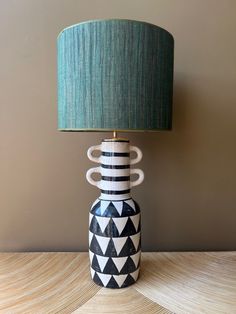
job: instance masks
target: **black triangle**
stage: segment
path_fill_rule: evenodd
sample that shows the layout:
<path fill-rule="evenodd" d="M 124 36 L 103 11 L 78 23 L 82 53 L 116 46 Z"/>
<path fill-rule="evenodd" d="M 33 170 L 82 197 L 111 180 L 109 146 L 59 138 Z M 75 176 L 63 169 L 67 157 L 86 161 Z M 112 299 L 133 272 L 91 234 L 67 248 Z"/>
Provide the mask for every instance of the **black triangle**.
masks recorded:
<path fill-rule="evenodd" d="M 103 253 L 95 236 L 94 234 L 92 240 L 93 241 L 91 241 L 89 249 L 94 253 L 99 255 L 103 255 Z"/>
<path fill-rule="evenodd" d="M 138 234 L 141 230 L 141 218 L 139 221 L 138 230 L 137 228 L 137 232 Z"/>
<path fill-rule="evenodd" d="M 111 238 L 108 244 L 106 252 L 105 251 L 105 256 L 113 257 L 117 257 L 117 253 L 115 248 L 114 243 L 112 239 L 113 238 Z"/>
<path fill-rule="evenodd" d="M 133 278 L 129 273 L 128 275 L 121 287 L 122 288 L 129 286 L 135 283 L 135 280 Z"/>
<path fill-rule="evenodd" d="M 125 216 L 129 216 L 136 215 L 136 213 L 132 207 L 130 206 L 124 201 L 123 204 L 122 214 L 123 218 Z"/>
<path fill-rule="evenodd" d="M 119 257 L 123 257 L 132 255 L 136 253 L 136 250 L 132 241 L 130 238 L 131 237 L 128 237 L 120 253 L 119 252 Z"/>
<path fill-rule="evenodd" d="M 124 228 L 120 236 L 122 237 L 127 236 L 133 235 L 137 233 L 134 225 L 131 219 L 129 217 Z"/>
<path fill-rule="evenodd" d="M 104 286 L 101 280 L 95 271 L 95 274 L 93 278 L 93 281 L 98 285 L 103 287 Z"/>
<path fill-rule="evenodd" d="M 96 218 L 96 216 L 94 216 L 91 221 L 89 229 L 92 232 L 98 235 L 108 237 L 119 237 L 119 232 L 113 220 L 111 219 L 107 225 L 103 233 L 98 222 Z"/>
<path fill-rule="evenodd" d="M 117 268 L 112 259 L 113 258 L 109 258 L 107 263 L 106 264 L 105 269 L 104 267 L 103 273 L 108 274 L 114 275 L 118 275 L 119 273 L 118 269 Z"/>
<path fill-rule="evenodd" d="M 93 216 L 93 217 L 90 224 L 89 230 L 93 233 L 100 235 L 102 235 L 103 234 L 99 225 L 97 221 L 96 216 Z"/>
<path fill-rule="evenodd" d="M 133 200 L 135 206 L 135 210 L 128 204 L 124 201 L 123 204 L 122 216 L 132 216 L 137 214 L 140 213 L 140 209 L 138 204 Z"/>
<path fill-rule="evenodd" d="M 91 265 L 94 270 L 98 272 L 101 272 L 101 270 L 96 256 L 95 253 L 92 261 L 92 265 Z"/>
<path fill-rule="evenodd" d="M 113 220 L 111 219 L 109 222 L 109 223 L 106 228 L 105 227 L 104 233 L 103 235 L 107 237 L 119 237 L 119 232 Z"/>
<path fill-rule="evenodd" d="M 116 208 L 115 207 L 112 203 L 113 202 L 110 202 L 103 215 L 103 216 L 110 217 L 120 217 L 120 216 Z"/>
<path fill-rule="evenodd" d="M 131 257 L 128 257 L 127 261 L 126 262 L 120 272 L 120 274 L 126 274 L 134 272 L 136 269 L 136 267 Z"/>
<path fill-rule="evenodd" d="M 140 213 L 140 208 L 137 202 L 133 200 L 135 205 L 136 214 Z"/>
<path fill-rule="evenodd" d="M 92 207 L 90 211 L 92 214 L 102 215 L 101 214 L 101 202 L 100 201 Z"/>
<path fill-rule="evenodd" d="M 112 288 L 116 289 L 119 288 L 119 287 L 116 281 L 113 277 L 113 275 L 106 286 L 108 288 Z"/>

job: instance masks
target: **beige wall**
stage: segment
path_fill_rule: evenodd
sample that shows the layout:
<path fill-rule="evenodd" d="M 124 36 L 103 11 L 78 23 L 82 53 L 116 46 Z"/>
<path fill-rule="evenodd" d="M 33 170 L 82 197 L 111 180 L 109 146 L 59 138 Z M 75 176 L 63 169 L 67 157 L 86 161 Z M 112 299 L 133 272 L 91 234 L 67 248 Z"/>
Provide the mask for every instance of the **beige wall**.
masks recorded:
<path fill-rule="evenodd" d="M 39 0 L 0 0 L 0 189 L 0 250 L 85 250 L 87 246 L 87 228 L 89 205 L 99 193 L 85 181 L 85 172 L 93 164 L 87 160 L 86 149 L 110 134 L 59 133 L 57 129 L 56 64 L 56 36 L 66 26 L 85 20 L 116 17 L 143 20 L 162 26 L 175 36 L 175 79 L 173 132 L 129 135 L 132 143 L 143 149 L 144 157 L 139 166 L 146 172 L 145 184 L 133 189 L 133 195 L 142 208 L 143 250 L 195 250 L 236 249 L 236 41 L 236 1 L 232 0 Z"/>

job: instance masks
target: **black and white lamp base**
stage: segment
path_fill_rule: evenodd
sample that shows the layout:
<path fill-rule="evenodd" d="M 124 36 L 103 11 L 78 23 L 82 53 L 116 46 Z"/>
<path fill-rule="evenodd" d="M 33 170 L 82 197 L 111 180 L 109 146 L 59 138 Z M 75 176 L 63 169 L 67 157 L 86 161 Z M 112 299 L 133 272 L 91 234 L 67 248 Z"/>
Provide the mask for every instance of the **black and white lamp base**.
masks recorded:
<path fill-rule="evenodd" d="M 89 183 L 98 187 L 101 191 L 101 195 L 92 205 L 89 216 L 89 250 L 91 275 L 95 283 L 101 286 L 109 288 L 121 288 L 126 287 L 132 284 L 138 279 L 141 253 L 141 239 L 140 234 L 141 228 L 140 213 L 140 209 L 138 205 L 131 197 L 130 191 L 132 187 L 142 183 L 144 176 L 143 170 L 137 169 L 130 169 L 130 165 L 134 164 L 140 161 L 142 157 L 142 151 L 134 146 L 130 146 L 129 141 L 125 139 L 112 138 L 103 140 L 101 145 L 91 147 L 88 151 L 88 158 L 93 161 L 100 163 L 99 167 L 89 169 L 86 176 Z M 101 173 L 101 181 L 94 181 L 91 176 L 95 172 Z M 130 174 L 138 174 L 139 178 L 135 181 L 130 181 Z M 101 150 L 101 157 L 95 157 L 91 154 L 96 150 Z M 137 155 L 136 159 L 130 159 L 130 151 L 135 151 Z"/>

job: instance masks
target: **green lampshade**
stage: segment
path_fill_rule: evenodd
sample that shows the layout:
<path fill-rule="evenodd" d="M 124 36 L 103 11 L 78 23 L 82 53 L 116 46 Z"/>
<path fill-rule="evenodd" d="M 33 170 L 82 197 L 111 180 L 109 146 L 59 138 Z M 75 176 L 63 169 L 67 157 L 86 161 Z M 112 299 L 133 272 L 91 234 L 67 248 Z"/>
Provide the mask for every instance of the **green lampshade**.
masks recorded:
<path fill-rule="evenodd" d="M 58 129 L 64 131 L 97 131 L 120 130 L 127 131 L 171 129 L 172 114 L 173 64 L 174 41 L 171 34 L 160 27 L 144 22 L 114 19 L 116 20 L 98 20 L 85 22 L 74 25 L 63 30 L 58 37 Z"/>

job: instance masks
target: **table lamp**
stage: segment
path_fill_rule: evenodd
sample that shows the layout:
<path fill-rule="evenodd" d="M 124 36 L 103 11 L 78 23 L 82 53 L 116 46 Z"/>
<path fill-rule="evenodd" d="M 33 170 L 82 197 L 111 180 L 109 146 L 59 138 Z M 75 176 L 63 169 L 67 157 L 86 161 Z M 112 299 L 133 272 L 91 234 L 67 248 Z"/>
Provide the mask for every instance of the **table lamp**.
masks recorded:
<path fill-rule="evenodd" d="M 84 22 L 68 27 L 61 32 L 58 37 L 58 127 L 60 131 L 79 131 L 113 132 L 113 137 L 102 140 L 100 145 L 94 146 L 88 149 L 88 158 L 100 166 L 88 170 L 86 177 L 89 183 L 98 187 L 102 191 L 99 197 L 92 205 L 89 216 L 89 251 L 91 276 L 95 283 L 101 286 L 111 288 L 122 288 L 131 285 L 138 279 L 140 264 L 141 247 L 140 236 L 140 209 L 137 203 L 131 198 L 131 188 L 143 182 L 144 175 L 142 170 L 129 167 L 141 161 L 142 153 L 140 149 L 130 145 L 129 140 L 118 136 L 117 132 L 170 130 L 172 121 L 173 58 L 174 41 L 171 34 L 162 28 L 145 22 L 130 20 L 112 19 L 110 20 L 97 20 Z M 102 179 L 97 181 L 92 177 L 92 173 L 100 173 Z M 137 174 L 139 178 L 133 181 L 129 179 L 132 174 Z M 100 156 L 96 157 L 94 153 L 96 150 L 101 151 Z M 135 158 L 131 158 L 130 153 L 135 151 Z"/>

